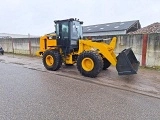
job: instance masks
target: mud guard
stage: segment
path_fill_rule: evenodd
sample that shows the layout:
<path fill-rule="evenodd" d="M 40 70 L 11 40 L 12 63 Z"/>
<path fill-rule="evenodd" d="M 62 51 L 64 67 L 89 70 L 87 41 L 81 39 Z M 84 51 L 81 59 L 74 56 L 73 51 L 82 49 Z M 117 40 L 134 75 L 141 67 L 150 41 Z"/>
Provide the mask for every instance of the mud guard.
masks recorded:
<path fill-rule="evenodd" d="M 133 52 L 131 48 L 127 49 L 125 49 L 120 53 L 119 54 L 117 57 L 117 63 L 116 68 L 118 72 L 119 75 L 126 75 L 137 74 L 137 73 L 140 63 L 136 58 L 134 53 Z"/>

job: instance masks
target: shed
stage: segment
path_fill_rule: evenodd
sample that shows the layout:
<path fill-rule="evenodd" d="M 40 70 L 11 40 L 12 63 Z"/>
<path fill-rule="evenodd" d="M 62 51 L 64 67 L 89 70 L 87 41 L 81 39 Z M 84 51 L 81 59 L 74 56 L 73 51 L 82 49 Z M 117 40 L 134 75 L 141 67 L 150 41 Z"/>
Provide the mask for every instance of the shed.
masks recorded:
<path fill-rule="evenodd" d="M 133 21 L 117 22 L 110 23 L 100 24 L 93 25 L 87 26 L 83 26 L 83 36 L 85 37 L 90 36 L 94 37 L 99 36 L 104 36 L 119 35 L 126 34 L 132 31 L 135 31 L 141 28 L 141 26 L 139 20 L 135 20 Z"/>

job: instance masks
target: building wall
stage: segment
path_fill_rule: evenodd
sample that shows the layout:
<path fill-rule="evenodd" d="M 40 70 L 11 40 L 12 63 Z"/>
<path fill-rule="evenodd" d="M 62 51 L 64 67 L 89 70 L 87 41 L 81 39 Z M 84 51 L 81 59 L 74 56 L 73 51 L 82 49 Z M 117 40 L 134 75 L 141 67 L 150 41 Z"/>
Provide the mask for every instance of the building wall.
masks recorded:
<path fill-rule="evenodd" d="M 20 54 L 32 55 L 36 55 L 36 51 L 40 50 L 39 49 L 39 38 L 0 38 L 0 44 L 3 48 L 5 52 Z"/>
<path fill-rule="evenodd" d="M 35 55 L 36 55 L 36 53 L 39 49 L 39 38 L 18 38 L 11 39 L 11 38 L 4 39 L 0 38 L 0 44 L 6 52 L 16 53 L 20 54 Z M 123 49 L 124 49 L 132 47 L 133 52 L 134 52 L 136 57 L 141 64 L 142 66 L 142 56 L 144 56 L 144 54 L 142 54 L 142 50 L 144 46 L 143 41 L 143 35 L 120 35 L 122 36 L 117 36 L 117 42 L 115 52 L 117 56 Z M 160 66 L 160 34 L 150 34 L 149 36 L 148 34 L 147 44 L 146 57 L 145 61 L 147 66 L 151 67 L 152 66 Z M 107 41 L 108 44 L 111 41 Z"/>
<path fill-rule="evenodd" d="M 148 37 L 147 47 L 146 62 L 147 66 L 160 66 L 160 34 L 150 34 Z"/>
<path fill-rule="evenodd" d="M 125 35 L 121 36 L 118 36 L 117 44 L 116 46 L 115 53 L 118 55 L 119 52 L 126 48 L 127 48 L 131 47 L 138 61 L 140 61 L 141 66 L 142 64 L 142 56 L 144 56 L 144 54 L 142 54 L 142 50 L 144 46 L 143 39 L 143 35 Z M 145 65 L 144 66 L 152 67 L 156 66 L 154 67 L 160 66 L 160 34 L 149 34 L 148 37 L 147 41 L 146 58 L 144 61 L 145 61 Z"/>
<path fill-rule="evenodd" d="M 40 42 L 40 38 L 34 38 L 30 40 L 30 54 L 32 55 L 36 55 L 36 53 L 40 48 L 39 49 Z"/>
<path fill-rule="evenodd" d="M 30 50 L 29 52 L 29 39 L 25 38 L 16 38 L 18 39 L 13 39 L 13 45 L 14 53 L 21 54 L 29 54 Z"/>
<path fill-rule="evenodd" d="M 125 35 L 121 36 L 117 36 L 118 40 L 117 38 L 117 43 L 115 51 L 115 52 L 118 56 L 118 52 L 119 53 L 123 50 L 128 48 L 132 48 L 133 52 L 134 52 L 137 59 L 137 60 L 141 62 L 142 60 L 141 61 L 142 55 L 142 35 Z"/>
<path fill-rule="evenodd" d="M 13 42 L 11 38 L 2 38 L 4 39 L 0 38 L 0 46 L 2 46 L 5 52 L 13 52 Z"/>

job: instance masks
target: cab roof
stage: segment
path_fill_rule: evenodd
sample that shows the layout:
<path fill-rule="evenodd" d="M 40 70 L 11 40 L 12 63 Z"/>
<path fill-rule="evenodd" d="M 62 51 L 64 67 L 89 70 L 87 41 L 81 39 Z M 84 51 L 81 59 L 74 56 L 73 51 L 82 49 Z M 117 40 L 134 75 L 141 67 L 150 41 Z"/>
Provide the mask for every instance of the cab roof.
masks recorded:
<path fill-rule="evenodd" d="M 70 18 L 70 19 L 58 20 L 53 21 L 56 23 L 68 21 L 76 21 L 81 23 L 82 24 L 84 23 L 82 21 L 78 21 L 80 20 L 75 18 Z"/>

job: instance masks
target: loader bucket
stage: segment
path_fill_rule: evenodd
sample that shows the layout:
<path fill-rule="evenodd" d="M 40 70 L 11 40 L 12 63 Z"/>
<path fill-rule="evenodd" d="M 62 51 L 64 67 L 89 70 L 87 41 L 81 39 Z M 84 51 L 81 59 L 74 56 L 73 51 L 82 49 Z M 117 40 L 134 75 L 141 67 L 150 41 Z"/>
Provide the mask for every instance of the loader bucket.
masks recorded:
<path fill-rule="evenodd" d="M 138 68 L 140 63 L 136 58 L 131 48 L 127 49 L 125 49 L 120 53 L 119 54 L 117 57 L 117 63 L 116 68 L 118 72 L 119 75 L 126 75 L 137 74 Z"/>

